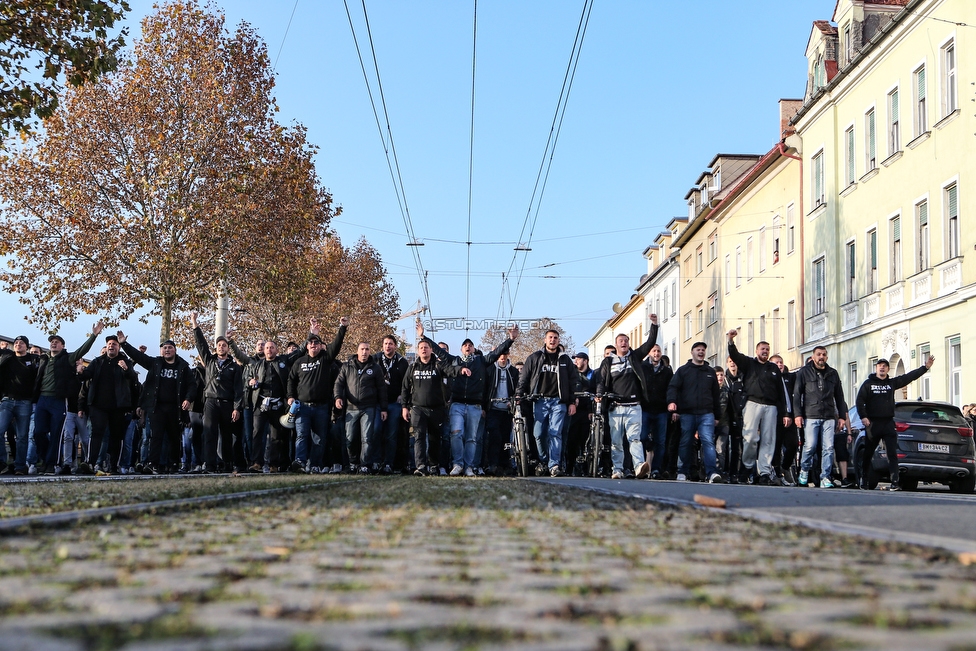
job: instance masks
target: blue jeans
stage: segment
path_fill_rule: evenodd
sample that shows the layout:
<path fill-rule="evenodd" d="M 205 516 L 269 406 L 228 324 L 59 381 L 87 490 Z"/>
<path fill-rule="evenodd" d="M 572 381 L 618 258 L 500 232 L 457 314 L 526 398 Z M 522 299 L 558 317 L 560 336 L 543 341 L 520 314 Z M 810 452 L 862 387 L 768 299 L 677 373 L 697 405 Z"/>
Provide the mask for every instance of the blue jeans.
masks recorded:
<path fill-rule="evenodd" d="M 388 465 L 392 468 L 395 462 L 401 424 L 405 422 L 402 417 L 402 406 L 395 402 L 387 404 L 387 420 L 384 422 L 380 420 L 381 407 L 377 407 L 375 445 L 372 461 L 382 467 Z"/>
<path fill-rule="evenodd" d="M 562 442 L 562 426 L 567 413 L 567 405 L 560 403 L 559 398 L 551 398 L 545 397 L 537 400 L 534 409 L 534 425 L 533 434 L 536 441 L 540 462 L 550 468 L 557 467 L 560 461 Z"/>
<path fill-rule="evenodd" d="M 58 462 L 60 456 L 64 423 L 66 417 L 67 399 L 41 395 L 38 399 L 35 410 L 34 434 L 33 438 L 38 459 L 49 468 L 53 468 Z"/>
<path fill-rule="evenodd" d="M 370 447 L 373 443 L 375 423 L 378 412 L 374 407 L 361 410 L 348 408 L 345 416 L 346 432 L 346 443 L 350 465 L 359 465 L 368 466 L 370 458 Z M 357 436 L 361 442 L 360 453 L 356 456 L 354 444 L 357 440 Z"/>
<path fill-rule="evenodd" d="M 73 458 L 79 463 L 87 461 L 90 443 L 90 435 L 86 418 L 81 417 L 75 412 L 67 412 L 64 427 L 65 433 L 62 450 L 63 464 L 71 464 Z M 81 452 L 80 456 L 74 457 L 80 442 Z"/>
<path fill-rule="evenodd" d="M 311 405 L 302 402 L 295 422 L 296 436 L 296 448 L 295 459 L 304 465 L 308 462 L 310 467 L 321 467 L 324 454 L 324 445 L 330 425 L 331 409 L 330 405 L 326 403 Z"/>
<path fill-rule="evenodd" d="M 640 405 L 615 405 L 609 415 L 609 420 L 612 446 L 611 455 L 614 472 L 623 472 L 624 454 L 623 442 L 625 434 L 635 471 L 644 460 L 644 450 L 641 441 L 641 431 L 642 417 Z"/>
<path fill-rule="evenodd" d="M 473 468 L 477 465 L 475 455 L 477 450 L 479 429 L 482 412 L 481 406 L 461 403 L 452 403 L 450 409 L 451 442 L 452 460 L 453 465 L 464 467 Z"/>
<path fill-rule="evenodd" d="M 801 470 L 809 472 L 813 463 L 813 457 L 819 438 L 821 445 L 821 479 L 829 478 L 832 472 L 834 455 L 834 432 L 836 423 L 836 419 L 804 419 L 804 442 L 801 460 Z"/>
<path fill-rule="evenodd" d="M 26 470 L 27 447 L 32 407 L 30 400 L 14 400 L 5 398 L 0 403 L 0 433 L 6 433 L 12 421 L 14 427 L 16 444 L 15 457 L 15 470 Z M 7 462 L 6 444 L 0 445 L 0 461 Z"/>
<path fill-rule="evenodd" d="M 681 436 L 679 446 L 678 473 L 685 473 L 690 464 L 690 456 L 693 449 L 693 437 L 697 430 L 701 443 L 706 479 L 710 478 L 712 474 L 716 472 L 716 454 L 714 440 L 715 417 L 712 413 L 698 415 L 692 414 L 680 414 Z"/>
<path fill-rule="evenodd" d="M 653 452 L 652 461 L 652 471 L 661 471 L 666 452 L 666 443 L 668 419 L 670 415 L 668 412 L 657 412 L 643 411 L 642 415 L 647 448 Z"/>

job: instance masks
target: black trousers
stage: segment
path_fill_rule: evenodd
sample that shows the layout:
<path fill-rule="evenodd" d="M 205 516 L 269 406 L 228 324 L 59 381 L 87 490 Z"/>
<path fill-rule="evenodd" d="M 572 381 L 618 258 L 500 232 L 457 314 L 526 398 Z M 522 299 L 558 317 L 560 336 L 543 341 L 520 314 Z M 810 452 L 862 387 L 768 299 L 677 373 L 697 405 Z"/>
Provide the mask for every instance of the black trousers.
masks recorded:
<path fill-rule="evenodd" d="M 867 427 L 861 461 L 861 478 L 868 478 L 872 458 L 880 441 L 884 440 L 887 456 L 891 483 L 897 483 L 899 476 L 899 466 L 897 454 L 898 438 L 893 419 L 889 418 L 870 419 L 871 425 Z"/>
<path fill-rule="evenodd" d="M 422 466 L 426 467 L 429 472 L 437 472 L 440 444 L 445 414 L 445 408 L 427 408 L 415 406 L 410 409 L 410 427 L 415 438 L 415 463 L 418 468 Z"/>
<path fill-rule="evenodd" d="M 486 414 L 486 440 L 484 451 L 488 468 L 496 470 L 500 467 L 505 473 L 511 472 L 511 456 L 506 453 L 505 445 L 511 441 L 512 433 L 512 413 L 506 409 L 489 409 Z"/>
<path fill-rule="evenodd" d="M 89 412 L 89 420 L 91 428 L 91 442 L 89 448 L 89 465 L 95 466 L 102 447 L 103 437 L 107 429 L 109 435 L 108 446 L 108 463 L 110 472 L 115 472 L 120 462 L 125 435 L 132 415 L 129 409 L 103 409 L 92 406 Z"/>
<path fill-rule="evenodd" d="M 799 449 L 799 434 L 795 425 L 783 426 L 781 418 L 778 418 L 776 434 L 776 444 L 772 462 L 772 466 L 775 470 L 779 471 L 783 469 L 792 468 L 796 461 L 797 453 Z"/>
<path fill-rule="evenodd" d="M 253 445 L 254 449 L 253 453 L 257 460 L 263 459 L 263 465 L 273 468 L 286 469 L 290 463 L 289 452 L 290 439 L 292 430 L 281 426 L 280 417 L 286 413 L 285 407 L 267 411 L 255 410 L 253 416 L 254 428 Z M 267 426 L 268 435 L 264 443 L 263 450 L 260 446 L 258 433 Z"/>
<path fill-rule="evenodd" d="M 156 406 L 149 415 L 150 427 L 149 456 L 148 461 L 155 469 L 160 467 L 162 450 L 165 442 L 168 448 L 170 462 L 181 458 L 182 434 L 181 410 L 178 404 L 162 404 Z"/>
<path fill-rule="evenodd" d="M 243 470 L 245 466 L 241 436 L 241 424 L 233 422 L 232 416 L 234 409 L 233 401 L 207 398 L 204 405 L 203 420 L 203 438 L 204 446 L 203 457 L 209 471 L 216 469 L 218 461 L 218 439 L 220 450 L 220 458 L 225 466 L 233 465 L 235 470 Z"/>

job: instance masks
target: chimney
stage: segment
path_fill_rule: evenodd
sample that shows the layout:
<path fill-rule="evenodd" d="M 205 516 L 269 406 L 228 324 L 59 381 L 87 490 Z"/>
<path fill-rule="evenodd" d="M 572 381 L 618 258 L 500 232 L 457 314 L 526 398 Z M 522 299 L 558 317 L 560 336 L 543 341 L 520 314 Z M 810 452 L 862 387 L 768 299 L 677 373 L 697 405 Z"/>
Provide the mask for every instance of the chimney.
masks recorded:
<path fill-rule="evenodd" d="M 784 139 L 795 133 L 795 128 L 789 123 L 803 105 L 803 99 L 781 99 L 779 102 L 780 124 L 780 140 Z"/>

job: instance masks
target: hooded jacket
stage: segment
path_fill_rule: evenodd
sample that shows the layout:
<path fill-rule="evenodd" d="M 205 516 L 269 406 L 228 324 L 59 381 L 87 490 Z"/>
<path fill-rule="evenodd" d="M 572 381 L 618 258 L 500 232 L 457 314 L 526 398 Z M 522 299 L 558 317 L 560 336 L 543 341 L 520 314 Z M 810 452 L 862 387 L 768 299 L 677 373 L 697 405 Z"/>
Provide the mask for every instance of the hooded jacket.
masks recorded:
<path fill-rule="evenodd" d="M 894 418 L 894 391 L 906 386 L 926 373 L 929 369 L 924 365 L 914 371 L 895 377 L 889 376 L 884 380 L 879 379 L 876 374 L 871 374 L 860 387 L 856 400 L 857 411 L 860 418 L 877 419 Z"/>
<path fill-rule="evenodd" d="M 818 369 L 811 360 L 795 373 L 795 383 L 793 391 L 793 412 L 795 416 L 814 419 L 830 419 L 847 418 L 848 407 L 844 398 L 842 383 L 836 370 L 828 365 L 822 370 Z"/>
<path fill-rule="evenodd" d="M 557 397 L 562 404 L 575 404 L 576 394 L 580 390 L 579 373 L 569 356 L 564 353 L 558 353 L 557 363 L 557 386 L 558 396 L 548 396 Z M 543 348 L 529 355 L 525 361 L 519 379 L 517 390 L 517 395 L 536 395 L 540 393 L 542 381 L 541 374 L 546 352 Z"/>
<path fill-rule="evenodd" d="M 718 383 L 715 371 L 709 364 L 705 363 L 699 365 L 690 360 L 686 364 L 678 368 L 669 385 L 667 393 L 667 403 L 675 403 L 679 414 L 701 415 L 712 413 L 718 420 L 721 416 L 721 406 Z"/>
<path fill-rule="evenodd" d="M 332 342 L 321 349 L 318 355 L 312 356 L 307 353 L 298 357 L 291 366 L 288 376 L 286 395 L 303 403 L 324 404 L 331 404 L 334 400 L 334 385 L 335 377 L 332 373 L 332 364 L 341 349 L 347 329 L 347 326 L 340 326 Z"/>
<path fill-rule="evenodd" d="M 453 377 L 460 372 L 459 367 L 451 365 L 447 357 L 447 353 L 438 347 L 434 347 L 432 354 L 428 362 L 424 363 L 419 356 L 410 364 L 404 377 L 399 401 L 402 406 L 409 409 L 415 407 L 427 409 L 443 408 L 446 404 L 443 388 L 443 382 L 446 377 Z"/>
<path fill-rule="evenodd" d="M 739 352 L 732 340 L 728 344 L 728 355 L 735 363 L 739 372 L 743 378 L 747 400 L 765 405 L 776 405 L 779 415 L 788 413 L 786 402 L 786 393 L 781 373 L 777 365 L 772 361 L 760 362 L 756 357 L 748 357 Z"/>
<path fill-rule="evenodd" d="M 200 392 L 203 399 L 228 400 L 233 402 L 235 411 L 244 411 L 244 384 L 242 375 L 243 369 L 229 354 L 222 362 L 218 356 L 212 353 L 201 329 L 198 327 L 194 329 L 196 347 L 200 357 L 204 364 L 204 381 Z"/>
<path fill-rule="evenodd" d="M 455 375 L 451 385 L 450 402 L 473 405 L 480 405 L 484 402 L 487 368 L 495 363 L 500 356 L 507 353 L 513 343 L 512 339 L 507 339 L 486 355 L 476 352 L 467 358 L 446 353 L 446 361 L 460 369 L 467 368 L 472 372 L 470 376 L 459 374 Z M 432 347 L 437 347 L 437 343 L 425 336 L 423 339 Z"/>
<path fill-rule="evenodd" d="M 387 411 L 387 386 L 384 369 L 370 356 L 362 363 L 357 357 L 353 357 L 342 365 L 334 384 L 334 393 L 336 400 L 341 399 L 348 402 L 350 407 L 360 410 L 378 407 L 383 411 Z"/>

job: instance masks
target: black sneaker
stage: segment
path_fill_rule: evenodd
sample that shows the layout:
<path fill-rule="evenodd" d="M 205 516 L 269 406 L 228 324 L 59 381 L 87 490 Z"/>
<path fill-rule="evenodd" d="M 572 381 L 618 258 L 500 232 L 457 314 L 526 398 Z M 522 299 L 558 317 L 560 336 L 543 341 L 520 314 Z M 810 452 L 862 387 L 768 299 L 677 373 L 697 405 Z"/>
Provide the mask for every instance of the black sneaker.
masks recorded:
<path fill-rule="evenodd" d="M 900 486 L 897 481 L 892 481 L 889 486 L 888 491 L 901 491 L 903 490 Z"/>
<path fill-rule="evenodd" d="M 11 469 L 9 465 L 5 462 L 0 462 L 0 475 L 7 474 L 11 473 Z"/>
<path fill-rule="evenodd" d="M 303 468 L 303 464 L 299 461 L 295 459 L 289 467 L 288 471 L 292 473 L 302 473 L 304 469 Z"/>
<path fill-rule="evenodd" d="M 841 488 L 849 489 L 855 487 L 854 482 L 848 477 L 844 477 L 841 481 Z"/>
<path fill-rule="evenodd" d="M 71 467 L 66 464 L 56 467 L 55 471 L 55 475 L 62 476 L 71 475 Z"/>
<path fill-rule="evenodd" d="M 77 474 L 82 475 L 94 475 L 95 473 L 93 469 L 90 464 L 84 461 L 80 461 L 78 467 Z"/>
<path fill-rule="evenodd" d="M 771 480 L 769 474 L 760 474 L 757 484 L 761 486 L 767 486 L 771 485 Z"/>

